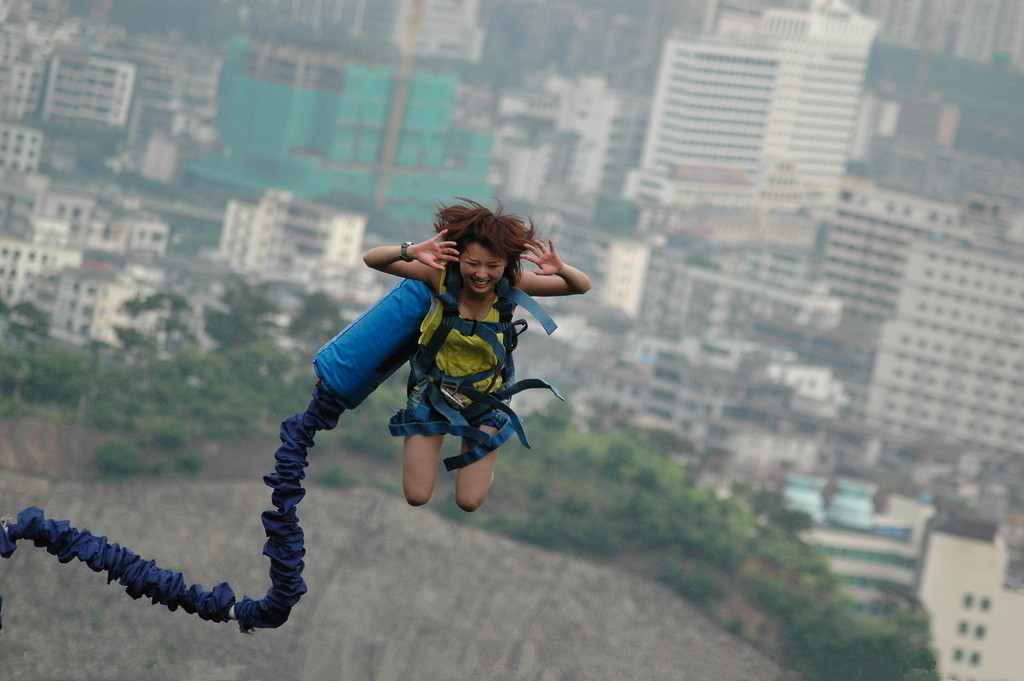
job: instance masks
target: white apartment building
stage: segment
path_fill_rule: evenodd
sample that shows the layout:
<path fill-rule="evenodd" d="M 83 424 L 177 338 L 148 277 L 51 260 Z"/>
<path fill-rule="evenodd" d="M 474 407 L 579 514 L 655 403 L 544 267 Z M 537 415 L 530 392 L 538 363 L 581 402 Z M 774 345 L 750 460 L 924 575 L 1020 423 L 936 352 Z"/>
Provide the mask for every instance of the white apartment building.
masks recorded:
<path fill-rule="evenodd" d="M 620 117 L 622 97 L 609 89 L 604 77 L 590 76 L 570 81 L 566 79 L 554 79 L 550 86 L 561 92 L 556 120 L 556 129 L 574 134 L 577 138 L 568 170 L 568 183 L 580 194 L 591 195 L 600 193 L 604 179 L 604 171 L 609 157 L 616 124 Z"/>
<path fill-rule="evenodd" d="M 969 238 L 970 234 L 961 228 L 961 209 L 959 205 L 930 200 L 923 197 L 878 187 L 871 183 L 849 179 L 842 184 L 837 200 L 823 217 L 822 275 L 832 294 L 843 301 L 844 314 L 850 321 L 874 329 L 895 313 L 910 244 L 918 239 L 929 239 L 941 236 L 954 239 Z"/>
<path fill-rule="evenodd" d="M 35 220 L 41 218 L 68 221 L 70 236 L 79 233 L 93 216 L 97 205 L 97 197 L 85 191 L 68 185 L 60 185 L 53 182 L 49 176 L 0 167 L 0 230 L 25 235 L 33 233 Z"/>
<path fill-rule="evenodd" d="M 642 307 L 651 255 L 652 246 L 642 240 L 631 239 L 612 241 L 609 245 L 608 255 L 603 273 L 603 284 L 600 290 L 601 301 L 608 306 L 620 310 L 632 319 L 638 317 Z"/>
<path fill-rule="evenodd" d="M 140 281 L 131 270 L 117 271 L 98 263 L 85 263 L 77 268 L 66 268 L 58 275 L 51 318 L 50 333 L 53 337 L 75 345 L 82 346 L 94 341 L 115 347 L 122 346 L 117 334 L 117 328 L 135 328 L 145 333 L 152 333 L 154 328 L 139 328 L 140 324 L 144 326 L 156 323 L 155 317 L 135 319 L 124 308 L 124 304 L 134 298 L 150 296 L 157 291 L 150 281 Z"/>
<path fill-rule="evenodd" d="M 410 37 L 409 32 L 414 24 L 418 23 L 412 46 L 413 54 L 417 57 L 442 58 L 477 63 L 481 60 L 486 36 L 484 29 L 478 25 L 479 0 L 401 0 L 400 9 L 395 26 L 395 43 L 402 47 Z M 418 17 L 412 16 L 412 12 L 418 12 Z"/>
<path fill-rule="evenodd" d="M 90 223 L 97 212 L 98 201 L 94 195 L 86 191 L 70 186 L 55 186 L 48 182 L 36 199 L 33 211 L 34 216 L 65 221 L 69 224 L 69 240 L 73 242 L 86 232 Z"/>
<path fill-rule="evenodd" d="M 627 167 L 633 165 L 638 154 L 640 133 L 647 108 L 638 104 L 635 98 L 610 89 L 604 77 L 592 76 L 570 79 L 550 74 L 540 81 L 504 94 L 498 103 L 498 115 L 507 122 L 497 137 L 494 158 L 503 163 L 505 170 L 504 186 L 509 195 L 536 203 L 546 198 L 554 203 L 564 203 L 566 191 L 578 197 L 594 197 L 600 193 L 619 190 Z M 527 126 L 518 125 L 523 121 L 529 121 Z"/>
<path fill-rule="evenodd" d="M 0 20 L 0 119 L 14 121 L 22 119 L 36 111 L 40 103 L 50 49 L 37 33 L 29 28 L 11 21 Z"/>
<path fill-rule="evenodd" d="M 341 211 L 333 207 L 295 198 L 290 192 L 269 189 L 256 205 L 236 200 L 229 201 L 225 214 L 218 253 L 237 271 L 289 278 L 299 272 L 319 267 L 356 267 L 360 265 L 366 222 L 365 215 Z"/>
<path fill-rule="evenodd" d="M 554 152 L 553 144 L 549 142 L 536 143 L 531 141 L 519 130 L 507 126 L 496 136 L 493 157 L 500 160 L 501 168 L 499 182 L 503 188 L 503 193 L 510 198 L 516 198 L 536 205 L 540 203 L 547 187 L 551 171 Z"/>
<path fill-rule="evenodd" d="M 43 132 L 30 127 L 6 123 L 0 121 L 0 168 L 9 168 L 15 171 L 32 173 L 37 172 L 41 156 L 44 137 Z"/>
<path fill-rule="evenodd" d="M 839 0 L 812 0 L 809 12 L 767 8 L 756 20 L 721 19 L 715 35 L 672 35 L 664 47 L 641 166 L 627 177 L 626 198 L 665 204 L 731 206 L 758 204 L 765 207 L 790 208 L 827 203 L 834 197 L 845 168 L 852 139 L 867 60 L 877 28 L 876 22 L 858 13 Z"/>
<path fill-rule="evenodd" d="M 960 442 L 987 451 L 1018 455 L 1024 451 L 1024 273 L 1024 261 L 1018 253 L 973 246 L 963 240 L 914 241 L 907 256 L 905 276 L 894 317 L 883 325 L 866 404 L 867 420 L 906 437 L 939 436 L 949 442 Z"/>
<path fill-rule="evenodd" d="M 661 248 L 653 251 L 640 294 L 641 308 L 640 317 L 646 328 L 665 338 L 749 338 L 754 323 L 761 319 L 781 319 L 795 325 L 823 329 L 835 328 L 841 319 L 842 307 L 834 297 L 811 285 L 786 287 L 685 262 L 682 250 Z"/>
<path fill-rule="evenodd" d="M 41 106 L 41 116 L 43 120 L 58 120 L 96 123 L 122 128 L 127 125 L 131 108 L 136 71 L 136 66 L 132 63 L 104 56 L 57 51 L 51 57 L 49 70 Z"/>
<path fill-rule="evenodd" d="M 773 362 L 766 367 L 766 378 L 794 389 L 790 408 L 822 418 L 838 418 L 843 408 L 849 404 L 850 398 L 842 382 L 836 379 L 833 370 L 829 367 L 790 362 Z"/>
<path fill-rule="evenodd" d="M 170 232 L 170 224 L 155 215 L 141 211 L 131 211 L 117 215 L 105 214 L 88 222 L 72 243 L 88 249 L 113 253 L 160 257 L 166 255 Z"/>
<path fill-rule="evenodd" d="M 715 443 L 729 451 L 732 455 L 729 465 L 729 476 L 737 480 L 760 481 L 774 479 L 782 470 L 792 470 L 810 473 L 816 473 L 831 470 L 835 463 L 824 454 L 822 444 L 816 434 L 788 433 L 778 433 L 769 428 L 760 427 L 755 424 L 736 425 L 732 427 L 726 439 Z"/>
<path fill-rule="evenodd" d="M 1007 584 L 1008 555 L 1006 541 L 998 525 L 993 522 L 961 519 L 951 521 L 935 529 L 930 534 L 922 568 L 918 596 L 930 616 L 930 632 L 941 678 L 962 681 L 979 680 L 1024 681 L 1024 648 L 1020 644 L 1021 623 L 1024 619 L 1024 592 Z"/>
<path fill-rule="evenodd" d="M 41 280 L 58 272 L 64 268 L 81 266 L 83 256 L 81 251 L 52 243 L 45 239 L 30 241 L 0 235 L 0 296 L 9 306 L 25 301 L 36 302 L 36 295 L 41 287 Z"/>

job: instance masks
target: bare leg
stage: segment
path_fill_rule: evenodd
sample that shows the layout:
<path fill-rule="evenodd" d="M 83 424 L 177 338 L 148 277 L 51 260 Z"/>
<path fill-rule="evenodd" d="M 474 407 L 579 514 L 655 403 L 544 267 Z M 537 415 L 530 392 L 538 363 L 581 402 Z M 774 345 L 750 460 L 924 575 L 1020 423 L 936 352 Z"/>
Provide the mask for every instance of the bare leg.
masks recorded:
<path fill-rule="evenodd" d="M 429 501 L 437 479 L 439 461 L 444 435 L 417 435 L 405 436 L 403 452 L 403 488 L 406 499 L 410 505 L 421 506 Z"/>
<path fill-rule="evenodd" d="M 493 483 L 498 452 L 496 448 L 477 461 L 463 468 L 457 470 L 456 475 L 455 487 L 456 503 L 463 511 L 472 512 L 482 506 Z M 497 431 L 494 427 L 482 426 L 481 430 L 491 434 Z M 463 439 L 462 446 L 462 452 L 469 448 L 469 444 Z"/>

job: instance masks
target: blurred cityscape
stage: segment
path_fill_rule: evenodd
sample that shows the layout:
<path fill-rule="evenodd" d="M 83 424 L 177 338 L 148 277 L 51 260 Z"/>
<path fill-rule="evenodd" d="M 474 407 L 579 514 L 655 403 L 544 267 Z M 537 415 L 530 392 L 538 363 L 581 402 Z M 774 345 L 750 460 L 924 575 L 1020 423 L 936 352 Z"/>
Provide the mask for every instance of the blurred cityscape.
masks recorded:
<path fill-rule="evenodd" d="M 821 548 L 866 614 L 895 592 L 921 601 L 927 612 L 943 678 L 1024 680 L 1024 652 L 1016 644 L 1024 609 L 1024 14 L 1018 0 L 169 0 L 0 0 L 0 343 L 18 344 L 22 325 L 72 346 L 123 345 L 126 328 L 156 338 L 162 352 L 175 352 L 175 337 L 161 334 L 163 309 L 139 310 L 138 301 L 167 292 L 187 299 L 195 338 L 230 275 L 331 296 L 352 318 L 394 283 L 361 265 L 367 247 L 426 236 L 436 206 L 463 196 L 528 215 L 596 283 L 589 297 L 554 302 L 561 328 L 543 348 L 521 350 L 530 371 L 565 387 L 582 423 L 599 419 L 673 430 L 716 458 L 702 483 L 726 493 L 736 481 L 772 489 L 814 520 L 806 538 Z"/>

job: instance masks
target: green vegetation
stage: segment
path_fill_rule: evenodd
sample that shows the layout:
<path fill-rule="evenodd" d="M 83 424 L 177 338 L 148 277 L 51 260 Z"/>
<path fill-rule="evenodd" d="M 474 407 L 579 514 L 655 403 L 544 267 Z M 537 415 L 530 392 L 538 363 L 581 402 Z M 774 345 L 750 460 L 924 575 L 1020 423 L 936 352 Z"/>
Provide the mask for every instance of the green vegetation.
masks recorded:
<path fill-rule="evenodd" d="M 145 463 L 141 449 L 131 442 L 119 441 L 115 440 L 102 445 L 97 451 L 95 456 L 97 469 L 102 476 L 109 477 L 127 477 L 146 473 L 154 472 L 158 470 L 157 464 Z"/>
<path fill-rule="evenodd" d="M 727 500 L 693 484 L 691 475 L 665 454 L 686 452 L 685 443 L 667 443 L 662 434 L 636 430 L 582 433 L 571 423 L 566 406 L 560 405 L 550 413 L 530 418 L 531 451 L 509 446 L 500 480 L 487 507 L 461 519 L 547 548 L 611 560 L 628 556 L 630 565 L 647 563 L 649 572 L 735 632 L 765 647 L 772 628 L 781 628 L 783 662 L 810 681 L 904 681 L 908 678 L 934 678 L 935 662 L 928 646 L 927 620 L 919 610 L 898 609 L 886 619 L 870 619 L 853 614 L 824 558 L 795 536 L 808 520 L 783 510 L 777 494 L 737 488 Z M 747 602 L 773 622 L 770 626 L 740 619 L 728 606 L 729 597 Z"/>
<path fill-rule="evenodd" d="M 330 466 L 314 478 L 315 482 L 324 486 L 341 488 L 342 487 L 347 487 L 359 484 L 358 478 L 347 473 L 343 469 L 338 466 Z"/>

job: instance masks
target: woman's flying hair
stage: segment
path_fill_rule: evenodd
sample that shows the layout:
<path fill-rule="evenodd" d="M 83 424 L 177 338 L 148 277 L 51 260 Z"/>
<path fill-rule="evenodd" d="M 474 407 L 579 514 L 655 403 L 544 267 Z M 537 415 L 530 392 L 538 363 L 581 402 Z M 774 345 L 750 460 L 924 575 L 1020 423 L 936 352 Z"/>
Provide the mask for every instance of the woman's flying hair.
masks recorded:
<path fill-rule="evenodd" d="M 520 257 L 526 249 L 525 244 L 535 238 L 535 229 L 532 221 L 505 212 L 499 201 L 494 212 L 473 200 L 458 198 L 459 203 L 440 207 L 434 217 L 434 228 L 437 233 L 447 229 L 446 239 L 456 242 L 458 250 L 462 252 L 468 243 L 479 243 L 507 261 L 505 275 L 513 282 L 517 281 L 522 271 Z"/>

